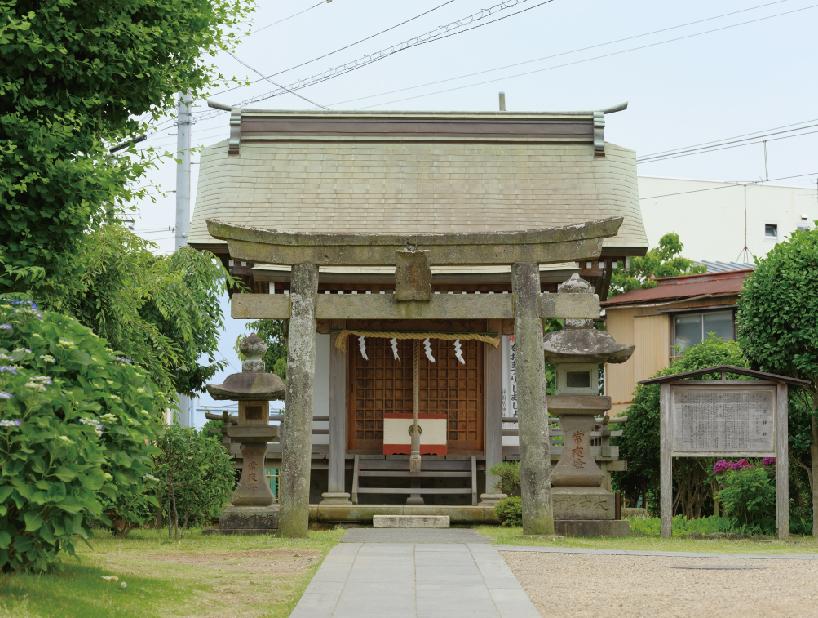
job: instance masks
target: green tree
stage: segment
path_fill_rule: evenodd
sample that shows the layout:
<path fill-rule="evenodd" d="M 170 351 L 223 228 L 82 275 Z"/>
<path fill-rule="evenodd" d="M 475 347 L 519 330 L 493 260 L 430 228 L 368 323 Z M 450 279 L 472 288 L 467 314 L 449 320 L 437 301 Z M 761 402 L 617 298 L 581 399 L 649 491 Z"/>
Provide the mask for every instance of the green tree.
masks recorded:
<path fill-rule="evenodd" d="M 139 156 L 132 147 L 129 156 L 110 157 L 105 146 L 142 134 L 173 105 L 175 92 L 189 91 L 198 99 L 215 82 L 215 73 L 207 58 L 231 46 L 236 37 L 235 28 L 251 8 L 251 0 L 5 0 L 0 0 L 0 185 L 0 234 L 5 248 L 0 258 L 0 293 L 57 287 L 80 274 L 83 266 L 71 258 L 84 233 L 99 226 L 111 212 L 123 208 L 128 201 L 146 195 L 146 189 L 131 186 L 155 160 L 152 150 Z"/>
<path fill-rule="evenodd" d="M 286 342 L 288 325 L 287 320 L 265 319 L 255 320 L 245 325 L 249 332 L 253 332 L 267 344 L 268 348 L 263 358 L 266 370 L 279 376 L 286 381 L 287 346 Z M 241 336 L 236 339 L 235 349 L 240 355 L 239 346 L 245 336 Z"/>
<path fill-rule="evenodd" d="M 660 385 L 637 385 L 632 403 L 624 413 L 628 419 L 620 439 L 616 439 L 620 449 L 620 457 L 628 462 L 628 471 L 614 474 L 614 483 L 634 504 L 640 495 L 647 499 L 650 495 L 658 505 L 660 475 Z M 710 461 L 696 458 L 676 458 L 673 468 L 674 492 L 674 512 L 679 511 L 687 517 L 700 517 L 702 508 L 713 489 L 708 479 L 712 468 Z M 687 349 L 685 355 L 674 359 L 669 366 L 657 372 L 653 377 L 675 374 L 720 365 L 746 367 L 747 363 L 737 342 L 723 340 L 711 335 L 703 342 Z M 711 374 L 696 379 L 721 379 L 720 374 Z M 729 373 L 728 379 L 746 379 Z"/>
<path fill-rule="evenodd" d="M 230 500 L 230 493 L 235 485 L 235 474 L 232 464 L 232 459 L 222 444 L 215 442 L 210 435 L 192 428 L 175 425 L 167 428 L 156 444 L 162 451 L 154 456 L 154 475 L 159 478 L 165 503 L 164 508 L 168 523 L 168 534 L 175 530 L 174 538 L 179 538 L 180 516 L 182 523 L 182 539 L 190 523 L 199 524 L 206 523 L 209 518 L 218 516 L 222 509 Z"/>
<path fill-rule="evenodd" d="M 188 393 L 203 392 L 205 382 L 226 365 L 226 361 L 216 358 L 219 333 L 225 322 L 219 298 L 234 282 L 221 263 L 209 253 L 183 248 L 169 256 L 157 256 L 151 251 L 155 246 L 118 225 L 105 225 L 98 231 L 82 235 L 70 260 L 77 263 L 78 276 L 58 288 L 48 290 L 45 299 L 50 306 L 74 316 L 130 359 L 147 369 L 171 406 L 174 392 Z"/>
<path fill-rule="evenodd" d="M 763 259 L 757 260 L 756 269 L 745 282 L 744 290 L 739 300 L 737 319 L 739 342 L 752 367 L 768 372 L 809 380 L 811 385 L 795 390 L 811 415 L 811 466 L 808 477 L 812 492 L 813 514 L 813 535 L 818 536 L 818 425 L 815 420 L 818 407 L 818 227 L 806 230 L 798 230 L 785 242 L 778 243 Z"/>
<path fill-rule="evenodd" d="M 626 270 L 622 261 L 618 262 L 618 268 L 613 271 L 609 294 L 610 297 L 641 288 L 653 288 L 658 284 L 652 278 L 672 277 L 686 274 L 705 273 L 707 268 L 702 265 L 696 265 L 693 261 L 680 256 L 684 246 L 677 233 L 671 232 L 664 235 L 659 242 L 659 246 L 649 250 L 645 256 L 632 257 L 630 261 L 630 268 Z"/>

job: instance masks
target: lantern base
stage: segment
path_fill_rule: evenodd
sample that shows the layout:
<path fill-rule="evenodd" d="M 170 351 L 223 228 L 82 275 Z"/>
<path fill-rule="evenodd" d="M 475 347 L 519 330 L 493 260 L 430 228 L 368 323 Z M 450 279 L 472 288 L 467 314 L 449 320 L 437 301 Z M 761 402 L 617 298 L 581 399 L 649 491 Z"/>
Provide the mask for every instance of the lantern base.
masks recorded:
<path fill-rule="evenodd" d="M 629 536 L 629 526 L 630 522 L 627 520 L 555 520 L 555 534 L 567 537 L 620 537 Z"/>
<path fill-rule="evenodd" d="M 255 535 L 274 534 L 279 528 L 279 506 L 235 506 L 231 505 L 224 509 L 219 519 L 219 528 L 205 529 L 204 534 L 239 535 Z"/>
<path fill-rule="evenodd" d="M 615 516 L 615 498 L 612 493 L 601 487 L 551 487 L 554 510 L 554 516 L 556 520 L 613 520 Z"/>

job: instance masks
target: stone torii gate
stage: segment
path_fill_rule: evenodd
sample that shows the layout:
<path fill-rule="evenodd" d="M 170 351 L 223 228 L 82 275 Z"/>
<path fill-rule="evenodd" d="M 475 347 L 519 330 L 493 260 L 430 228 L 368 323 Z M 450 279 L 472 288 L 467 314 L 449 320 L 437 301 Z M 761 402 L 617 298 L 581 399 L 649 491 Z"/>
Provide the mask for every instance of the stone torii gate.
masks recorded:
<path fill-rule="evenodd" d="M 550 475 L 551 471 L 542 318 L 593 319 L 599 317 L 594 295 L 540 293 L 539 264 L 595 260 L 601 255 L 604 238 L 615 236 L 623 219 L 616 217 L 577 225 L 515 232 L 390 234 L 292 233 L 236 225 L 212 219 L 206 221 L 211 237 L 227 241 L 232 260 L 291 266 L 290 295 L 242 294 L 233 296 L 232 317 L 250 319 L 289 319 L 285 420 L 283 430 L 279 530 L 283 537 L 306 537 L 308 528 L 314 378 L 316 358 L 316 319 L 514 319 L 517 360 L 516 377 L 517 385 L 524 534 L 554 534 L 554 522 Z M 431 266 L 455 266 L 511 265 L 512 295 L 437 295 L 431 293 Z M 396 294 L 370 295 L 317 295 L 319 266 L 396 266 Z M 343 472 L 343 443 L 334 445 L 330 442 L 330 492 Z M 502 450 L 502 445 L 486 445 L 488 456 L 490 448 Z"/>

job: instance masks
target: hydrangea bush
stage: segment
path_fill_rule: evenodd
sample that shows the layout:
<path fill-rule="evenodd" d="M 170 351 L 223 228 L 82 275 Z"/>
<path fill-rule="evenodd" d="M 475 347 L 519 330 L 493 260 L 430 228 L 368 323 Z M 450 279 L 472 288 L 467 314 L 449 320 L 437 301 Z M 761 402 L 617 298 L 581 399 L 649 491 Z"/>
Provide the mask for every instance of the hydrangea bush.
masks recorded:
<path fill-rule="evenodd" d="M 43 571 L 63 553 L 73 554 L 77 540 L 90 538 L 89 522 L 98 517 L 107 522 L 121 504 L 125 506 L 143 492 L 155 447 L 151 446 L 161 429 L 152 383 L 145 374 L 125 359 L 106 348 L 106 342 L 75 320 L 60 314 L 41 312 L 29 301 L 0 301 L 0 496 L 0 570 L 14 572 L 24 569 Z"/>

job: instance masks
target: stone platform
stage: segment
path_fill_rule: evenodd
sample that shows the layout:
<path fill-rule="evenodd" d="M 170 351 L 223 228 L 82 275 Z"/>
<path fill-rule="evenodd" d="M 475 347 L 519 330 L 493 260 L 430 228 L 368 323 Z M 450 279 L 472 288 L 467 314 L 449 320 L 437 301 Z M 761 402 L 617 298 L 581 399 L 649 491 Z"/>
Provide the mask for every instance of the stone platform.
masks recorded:
<path fill-rule="evenodd" d="M 408 516 L 448 516 L 451 524 L 490 525 L 500 524 L 495 515 L 493 506 L 477 506 L 465 505 L 461 506 L 411 505 L 310 505 L 309 516 L 310 521 L 324 523 L 372 523 L 375 515 Z"/>
<path fill-rule="evenodd" d="M 492 506 L 439 506 L 429 505 L 421 506 L 399 505 L 348 505 L 344 506 L 310 505 L 310 521 L 325 523 L 350 523 L 373 524 L 376 516 L 386 515 L 391 516 L 448 516 L 451 524 L 480 525 L 500 525 Z M 629 522 L 625 520 L 603 519 L 567 519 L 571 516 L 566 512 L 563 518 L 555 520 L 555 534 L 566 536 L 607 536 L 620 537 L 629 535 Z M 555 511 L 557 507 L 557 499 L 555 495 Z"/>
<path fill-rule="evenodd" d="M 583 520 L 555 520 L 555 534 L 567 537 L 620 537 L 629 536 L 629 521 L 608 519 L 600 520 L 585 519 Z"/>

